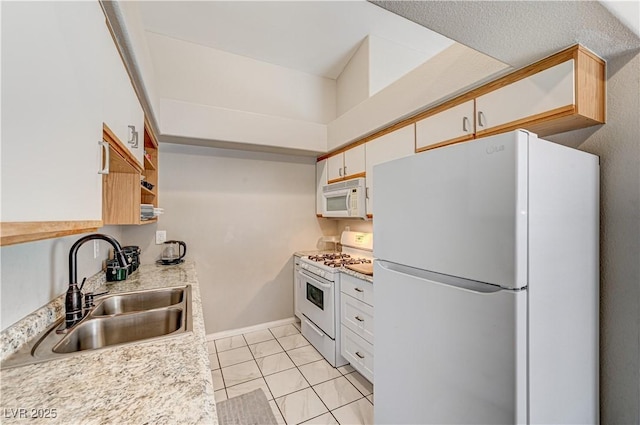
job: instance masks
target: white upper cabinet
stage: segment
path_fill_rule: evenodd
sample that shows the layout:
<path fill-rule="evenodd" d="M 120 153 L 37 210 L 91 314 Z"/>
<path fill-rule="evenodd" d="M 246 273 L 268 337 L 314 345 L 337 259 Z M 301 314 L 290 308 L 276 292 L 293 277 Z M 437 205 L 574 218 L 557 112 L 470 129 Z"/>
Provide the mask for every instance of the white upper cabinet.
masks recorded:
<path fill-rule="evenodd" d="M 324 159 L 316 163 L 316 215 L 322 215 L 323 211 L 323 188 L 327 183 L 327 165 L 328 159 Z"/>
<path fill-rule="evenodd" d="M 492 132 L 505 125 L 512 125 L 518 121 L 523 119 L 523 124 L 540 114 L 548 115 L 563 108 L 571 111 L 575 103 L 574 60 L 571 59 L 557 65 L 478 97 L 476 101 L 476 132 L 478 136 L 486 132 Z"/>
<path fill-rule="evenodd" d="M 367 215 L 373 215 L 374 177 L 373 167 L 378 164 L 413 154 L 415 147 L 415 124 L 412 124 L 372 140 L 366 143 L 366 176 L 367 198 Z"/>
<path fill-rule="evenodd" d="M 366 168 L 365 151 L 365 144 L 361 144 L 344 152 L 344 174 L 346 178 L 360 177 L 365 172 Z"/>
<path fill-rule="evenodd" d="M 109 36 L 104 15 L 98 2 L 3 2 L 2 7 L 2 211 L 2 222 L 76 222 L 102 220 L 102 181 L 99 173 L 101 154 L 98 142 L 102 140 L 102 84 L 105 74 L 100 46 L 105 46 Z"/>
<path fill-rule="evenodd" d="M 110 38 L 109 42 L 105 47 L 105 77 L 103 85 L 104 111 L 103 121 L 142 165 L 143 162 L 144 140 L 144 113 L 131 82 L 125 66 L 116 47 L 115 42 Z"/>
<path fill-rule="evenodd" d="M 331 182 L 359 177 L 363 176 L 365 172 L 365 149 L 364 144 L 360 144 L 343 152 L 328 158 L 328 169 L 327 173 L 328 181 Z"/>
<path fill-rule="evenodd" d="M 344 177 L 343 173 L 344 161 L 344 156 L 341 152 L 340 154 L 332 156 L 326 159 L 327 163 L 327 175 L 328 181 L 333 181 L 342 179 Z"/>
<path fill-rule="evenodd" d="M 439 144 L 445 144 L 472 139 L 475 131 L 474 126 L 474 100 L 470 100 L 461 104 L 439 111 L 416 123 L 416 151 L 424 150 L 428 148 L 432 148 Z"/>

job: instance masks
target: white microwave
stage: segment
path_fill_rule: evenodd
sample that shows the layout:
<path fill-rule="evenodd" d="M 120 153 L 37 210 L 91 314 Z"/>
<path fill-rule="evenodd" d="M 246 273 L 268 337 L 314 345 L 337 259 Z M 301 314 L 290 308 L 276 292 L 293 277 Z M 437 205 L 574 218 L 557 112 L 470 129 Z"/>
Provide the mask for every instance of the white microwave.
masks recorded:
<path fill-rule="evenodd" d="M 322 212 L 323 217 L 339 217 L 366 218 L 366 190 L 364 178 L 358 178 L 330 184 L 323 187 L 323 205 Z"/>

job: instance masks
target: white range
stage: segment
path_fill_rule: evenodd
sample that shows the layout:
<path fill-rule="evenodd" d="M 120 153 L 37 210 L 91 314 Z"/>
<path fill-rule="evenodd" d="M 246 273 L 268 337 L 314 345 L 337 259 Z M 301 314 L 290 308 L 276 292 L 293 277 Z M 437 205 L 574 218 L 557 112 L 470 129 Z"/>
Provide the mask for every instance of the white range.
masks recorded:
<path fill-rule="evenodd" d="M 344 231 L 341 236 L 342 252 L 305 256 L 300 259 L 296 278 L 297 292 L 297 305 L 302 315 L 302 334 L 325 358 L 335 368 L 349 363 L 340 353 L 340 278 L 342 267 L 349 264 L 363 264 L 371 263 L 372 259 L 373 238 L 371 233 Z"/>

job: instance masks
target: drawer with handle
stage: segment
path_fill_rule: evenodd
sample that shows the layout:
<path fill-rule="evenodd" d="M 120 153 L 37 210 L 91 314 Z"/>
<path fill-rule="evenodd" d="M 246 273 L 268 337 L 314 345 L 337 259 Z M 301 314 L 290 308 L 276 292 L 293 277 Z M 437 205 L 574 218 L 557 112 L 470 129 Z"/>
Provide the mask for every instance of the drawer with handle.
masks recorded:
<path fill-rule="evenodd" d="M 345 274 L 341 274 L 341 292 L 360 300 L 373 307 L 373 284 L 365 280 L 361 279 Z"/>
<path fill-rule="evenodd" d="M 342 324 L 373 345 L 374 340 L 373 335 L 374 322 L 373 319 L 373 307 L 363 302 L 348 295 L 343 294 L 341 298 L 341 320 Z"/>
<path fill-rule="evenodd" d="M 343 325 L 342 324 L 341 340 L 342 338 L 341 351 L 342 356 L 351 364 L 351 366 L 355 369 L 369 381 L 373 383 L 373 370 L 374 366 L 373 349 L 372 345 Z"/>

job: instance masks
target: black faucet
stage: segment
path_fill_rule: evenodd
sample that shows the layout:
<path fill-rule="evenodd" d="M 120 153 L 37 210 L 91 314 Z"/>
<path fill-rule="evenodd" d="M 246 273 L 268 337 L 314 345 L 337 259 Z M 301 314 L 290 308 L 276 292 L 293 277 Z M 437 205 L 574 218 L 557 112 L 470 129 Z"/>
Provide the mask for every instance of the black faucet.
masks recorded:
<path fill-rule="evenodd" d="M 81 291 L 82 285 L 79 287 L 77 281 L 77 250 L 87 241 L 98 239 L 104 240 L 112 245 L 114 249 L 114 256 L 117 260 L 120 266 L 124 268 L 127 267 L 127 261 L 120 244 L 116 239 L 110 236 L 102 234 L 92 234 L 83 237 L 76 241 L 70 250 L 69 257 L 69 287 L 65 299 L 65 328 L 68 329 L 80 321 L 83 317 L 83 295 Z"/>

